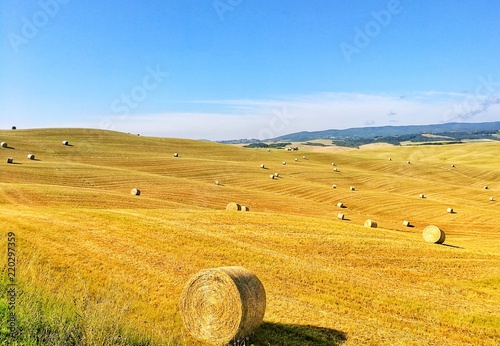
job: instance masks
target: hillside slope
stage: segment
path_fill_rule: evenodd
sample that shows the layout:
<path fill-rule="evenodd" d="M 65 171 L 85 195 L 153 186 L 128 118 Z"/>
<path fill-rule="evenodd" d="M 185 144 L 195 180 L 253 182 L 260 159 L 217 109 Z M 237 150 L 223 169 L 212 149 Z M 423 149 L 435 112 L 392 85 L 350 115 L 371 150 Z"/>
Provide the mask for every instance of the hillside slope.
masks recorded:
<path fill-rule="evenodd" d="M 252 149 L 199 141 L 145 137 L 109 131 L 82 129 L 0 130 L 0 141 L 8 143 L 8 148 L 0 148 L 0 229 L 17 234 L 19 282 L 28 289 L 36 289 L 68 307 L 79 307 L 88 315 L 101 316 L 103 322 L 119 321 L 125 329 L 146 337 L 155 345 L 198 345 L 183 329 L 178 312 L 179 294 L 188 278 L 203 268 L 238 264 L 255 272 L 265 285 L 268 301 L 265 322 L 251 337 L 253 345 L 386 345 L 473 344 L 494 345 L 500 336 L 500 225 L 500 206 L 489 197 L 500 199 L 500 143 L 494 142 L 422 147 L 378 147 L 332 153 L 325 152 Z M 424 243 L 421 229 L 432 223 L 443 229 L 447 237 L 444 245 Z M 105 323 L 85 327 L 81 338 L 89 340 L 108 328 Z M 249 207 L 251 212 L 224 211 L 226 204 L 233 201 Z M 378 229 L 363 228 L 365 219 L 377 220 Z M 140 188 L 141 196 L 131 196 L 130 189 Z M 6 249 L 7 235 L 3 236 L 0 247 Z M 409 220 L 414 227 L 403 227 L 402 220 Z M 347 220 L 336 219 L 339 212 L 344 213 Z M 14 158 L 14 164 L 6 164 L 6 157 Z M 456 211 L 452 214 L 445 212 L 450 206 Z M 279 172 L 278 180 L 268 177 Z M 26 158 L 32 152 L 37 160 Z M 338 201 L 347 207 L 337 208 Z"/>

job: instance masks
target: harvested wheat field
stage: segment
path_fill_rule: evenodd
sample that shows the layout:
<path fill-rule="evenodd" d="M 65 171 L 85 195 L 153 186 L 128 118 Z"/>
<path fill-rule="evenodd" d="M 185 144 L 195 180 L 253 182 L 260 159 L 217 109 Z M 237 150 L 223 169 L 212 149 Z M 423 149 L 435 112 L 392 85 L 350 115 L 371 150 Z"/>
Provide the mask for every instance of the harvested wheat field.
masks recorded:
<path fill-rule="evenodd" d="M 42 334 L 55 345 L 207 345 L 185 330 L 179 306 L 185 283 L 204 269 L 236 266 L 245 268 L 258 277 L 266 292 L 264 321 L 250 335 L 246 345 L 264 346 L 273 345 L 496 345 L 500 339 L 500 204 L 488 200 L 500 187 L 500 142 L 408 147 L 373 146 L 356 150 L 317 151 L 300 148 L 308 158 L 300 164 L 283 166 L 283 160 L 293 161 L 294 153 L 283 150 L 260 150 L 200 141 L 146 137 L 110 131 L 79 129 L 43 129 L 33 130 L 0 131 L 0 137 L 14 149 L 8 150 L 18 164 L 0 165 L 0 200 L 1 256 L 3 263 L 2 288 L 9 284 L 7 243 L 15 239 L 16 257 L 16 320 L 13 325 L 24 330 L 18 345 L 39 345 L 26 342 Z M 447 234 L 444 244 L 426 243 L 421 235 L 427 225 L 435 225 Z M 9 320 L 6 289 L 2 290 L 0 342 L 7 340 Z M 248 207 L 252 212 L 232 212 L 225 209 L 231 200 Z M 269 169 L 279 170 L 282 178 L 271 181 L 268 173 L 258 167 L 264 161 Z M 337 220 L 339 199 L 349 207 L 348 219 Z M 380 226 L 376 231 L 363 226 L 366 219 L 376 220 Z M 129 193 L 133 186 L 141 187 L 140 198 Z M 182 159 L 164 154 L 182 149 Z M 332 172 L 331 161 L 343 168 L 341 173 Z M 70 138 L 71 146 L 61 146 L 61 138 Z M 452 214 L 443 212 L 451 205 L 459 212 Z M 224 189 L 213 183 L 215 177 L 224 183 Z M 415 198 L 423 191 L 430 197 L 426 199 Z M 412 228 L 401 224 L 404 219 L 411 220 Z M 38 160 L 29 160 L 25 153 L 32 153 Z M 339 189 L 331 189 L 333 176 Z M 348 186 L 356 186 L 356 192 L 349 191 Z"/>

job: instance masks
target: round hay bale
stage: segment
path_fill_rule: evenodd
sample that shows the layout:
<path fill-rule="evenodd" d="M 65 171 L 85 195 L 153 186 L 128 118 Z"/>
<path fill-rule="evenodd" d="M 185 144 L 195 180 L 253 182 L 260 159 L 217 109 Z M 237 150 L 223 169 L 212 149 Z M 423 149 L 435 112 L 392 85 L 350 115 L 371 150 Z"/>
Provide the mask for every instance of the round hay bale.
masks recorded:
<path fill-rule="evenodd" d="M 337 187 L 336 183 L 335 185 L 334 183 L 332 186 L 333 189 L 336 189 Z"/>
<path fill-rule="evenodd" d="M 307 159 L 306 156 L 301 157 L 305 160 Z"/>
<path fill-rule="evenodd" d="M 33 154 L 28 154 L 27 157 L 28 159 L 33 160 L 35 159 L 35 155 Z"/>
<path fill-rule="evenodd" d="M 487 186 L 482 187 L 486 190 L 490 189 L 487 187 L 489 186 Z"/>
<path fill-rule="evenodd" d="M 174 153 L 173 155 L 174 157 L 178 157 L 180 155 L 178 153 Z"/>
<path fill-rule="evenodd" d="M 425 198 L 425 195 L 424 194 L 420 194 L 419 197 L 420 198 Z"/>
<path fill-rule="evenodd" d="M 275 175 L 273 174 L 271 174 L 270 177 L 270 179 L 275 179 Z"/>
<path fill-rule="evenodd" d="M 405 220 L 404 222 L 403 220 L 403 226 L 408 227 L 410 227 L 411 223 L 410 225 L 410 221 Z"/>
<path fill-rule="evenodd" d="M 226 210 L 239 211 L 241 210 L 241 206 L 237 203 L 231 202 L 226 206 Z"/>
<path fill-rule="evenodd" d="M 353 191 L 355 191 L 355 187 L 354 186 L 350 186 L 350 190 Z"/>
<path fill-rule="evenodd" d="M 232 340 L 238 340 L 249 334 L 262 323 L 266 307 L 266 293 L 262 283 L 255 274 L 242 267 L 220 267 L 202 270 L 190 278 L 186 284 L 181 294 L 179 311 L 184 325 L 188 332 L 196 339 L 216 345 L 225 345 Z"/>
<path fill-rule="evenodd" d="M 343 213 L 339 213 L 337 216 L 338 219 L 343 220 L 345 219 L 345 215 Z"/>
<path fill-rule="evenodd" d="M 436 226 L 432 225 L 430 225 L 423 229 L 423 237 L 425 241 L 431 243 L 442 244 L 445 240 L 445 234 L 441 229 Z"/>
<path fill-rule="evenodd" d="M 297 162 L 298 160 L 298 158 L 293 159 Z"/>
<path fill-rule="evenodd" d="M 450 165 L 452 166 L 450 167 L 455 168 L 455 165 L 453 164 Z"/>
<path fill-rule="evenodd" d="M 453 208 L 447 208 L 447 213 L 453 213 Z"/>
<path fill-rule="evenodd" d="M 267 151 L 270 152 L 272 150 L 268 148 Z"/>
<path fill-rule="evenodd" d="M 494 197 L 490 197 L 489 200 L 491 201 L 495 201 L 495 198 Z"/>
<path fill-rule="evenodd" d="M 388 161 L 392 161 L 392 158 L 388 158 Z"/>
<path fill-rule="evenodd" d="M 405 162 L 408 164 L 411 164 L 411 162 L 409 161 Z"/>
<path fill-rule="evenodd" d="M 264 166 L 266 165 L 262 164 L 259 166 L 264 169 L 266 167 Z"/>
<path fill-rule="evenodd" d="M 249 207 L 245 206 L 242 205 L 241 207 L 241 211 L 249 211 Z"/>
<path fill-rule="evenodd" d="M 215 181 L 216 186 L 217 185 L 221 185 L 220 181 L 216 180 Z"/>
<path fill-rule="evenodd" d="M 284 161 L 283 160 L 282 165 L 286 165 L 286 162 Z"/>
<path fill-rule="evenodd" d="M 377 223 L 374 221 L 369 219 L 365 221 L 364 226 L 366 227 L 373 228 L 377 228 Z"/>
<path fill-rule="evenodd" d="M 66 146 L 70 145 L 69 144 L 69 142 L 65 140 L 61 142 L 63 143 L 62 144 Z"/>
<path fill-rule="evenodd" d="M 334 163 L 330 164 L 333 166 L 336 166 L 336 164 Z"/>
<path fill-rule="evenodd" d="M 8 164 L 12 164 L 14 162 L 13 158 L 9 158 L 11 157 L 7 158 L 7 162 Z"/>
<path fill-rule="evenodd" d="M 339 171 L 335 166 L 334 171 L 335 172 L 339 172 Z"/>
<path fill-rule="evenodd" d="M 16 130 L 18 128 L 16 126 L 12 126 L 12 130 Z"/>
<path fill-rule="evenodd" d="M 344 206 L 342 202 L 338 202 L 340 203 L 337 203 L 337 207 L 342 208 L 344 208 Z"/>
<path fill-rule="evenodd" d="M 275 178 L 276 177 L 279 177 L 279 173 L 274 173 Z"/>
<path fill-rule="evenodd" d="M 130 193 L 132 194 L 130 195 L 134 195 L 139 196 L 141 192 L 139 189 L 135 188 L 133 188 Z"/>
<path fill-rule="evenodd" d="M 5 142 L 1 142 L 0 145 L 1 147 L 6 148 L 8 147 L 8 144 Z"/>

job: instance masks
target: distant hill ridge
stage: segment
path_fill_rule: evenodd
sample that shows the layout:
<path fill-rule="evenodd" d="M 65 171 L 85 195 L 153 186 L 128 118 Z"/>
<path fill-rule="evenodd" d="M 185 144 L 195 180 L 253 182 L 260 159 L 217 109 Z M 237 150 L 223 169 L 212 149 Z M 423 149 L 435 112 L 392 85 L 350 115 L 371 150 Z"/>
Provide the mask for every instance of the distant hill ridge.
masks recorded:
<path fill-rule="evenodd" d="M 320 139 L 373 139 L 379 137 L 401 136 L 406 135 L 427 133 L 432 134 L 440 134 L 452 132 L 458 133 L 475 132 L 483 132 L 494 133 L 500 130 L 500 121 L 496 122 L 470 123 L 452 123 L 425 125 L 397 126 L 366 127 L 358 128 L 351 128 L 342 130 L 332 129 L 320 131 L 315 131 L 311 132 L 305 131 L 289 134 L 269 139 L 269 141 L 290 141 L 294 142 L 315 140 Z"/>

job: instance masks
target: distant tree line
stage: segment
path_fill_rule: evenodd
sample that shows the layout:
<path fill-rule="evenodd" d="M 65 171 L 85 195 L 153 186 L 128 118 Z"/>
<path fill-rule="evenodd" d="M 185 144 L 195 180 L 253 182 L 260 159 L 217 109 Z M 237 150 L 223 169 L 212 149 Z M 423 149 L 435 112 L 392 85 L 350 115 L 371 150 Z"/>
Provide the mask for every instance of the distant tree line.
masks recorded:
<path fill-rule="evenodd" d="M 420 143 L 428 145 L 435 144 L 447 144 L 460 143 L 466 139 L 481 139 L 500 140 L 500 138 L 492 136 L 499 132 L 496 130 L 485 130 L 483 131 L 453 132 L 448 132 L 432 133 L 433 137 L 425 136 L 421 134 L 411 134 L 391 136 L 379 136 L 372 138 L 353 138 L 333 139 L 332 143 L 339 146 L 358 148 L 363 145 L 375 143 L 387 143 L 398 146 L 403 142 L 409 142 Z M 434 136 L 441 137 L 443 138 L 437 138 Z"/>
<path fill-rule="evenodd" d="M 289 145 L 293 144 L 289 142 L 282 142 L 272 143 L 268 144 L 263 142 L 257 142 L 255 143 L 251 143 L 247 145 L 245 145 L 242 147 L 249 148 L 283 148 L 288 145 Z"/>

